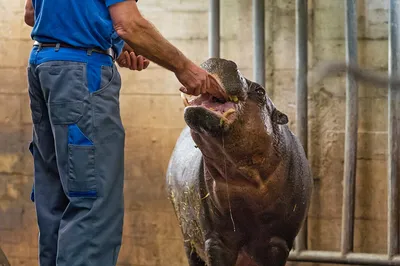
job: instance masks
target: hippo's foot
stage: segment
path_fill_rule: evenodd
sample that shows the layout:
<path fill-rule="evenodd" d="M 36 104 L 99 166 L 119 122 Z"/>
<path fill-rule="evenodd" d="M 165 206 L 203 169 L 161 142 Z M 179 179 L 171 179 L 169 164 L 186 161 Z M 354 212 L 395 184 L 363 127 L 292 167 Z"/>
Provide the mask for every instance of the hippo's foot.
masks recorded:
<path fill-rule="evenodd" d="M 234 266 L 236 262 L 238 255 L 238 249 L 235 245 L 235 243 L 229 243 L 229 246 L 220 239 L 215 237 L 211 238 L 208 238 L 205 243 L 205 248 L 208 259 L 208 266 Z"/>
<path fill-rule="evenodd" d="M 195 251 L 189 241 L 184 244 L 185 251 L 189 264 L 189 266 L 206 266 L 205 262 L 199 257 L 196 251 Z"/>

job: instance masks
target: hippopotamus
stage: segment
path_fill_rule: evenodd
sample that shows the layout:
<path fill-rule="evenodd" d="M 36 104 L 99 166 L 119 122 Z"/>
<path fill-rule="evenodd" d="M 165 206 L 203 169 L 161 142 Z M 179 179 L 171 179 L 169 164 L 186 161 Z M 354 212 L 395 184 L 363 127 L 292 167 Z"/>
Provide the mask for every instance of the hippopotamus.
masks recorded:
<path fill-rule="evenodd" d="M 235 62 L 221 58 L 210 58 L 200 65 L 223 87 L 224 98 L 218 98 L 207 92 L 193 98 L 183 94 L 185 126 L 177 139 L 168 164 L 166 178 L 166 189 L 182 233 L 184 249 L 190 266 L 198 266 L 202 265 L 217 266 L 251 265 L 258 266 L 284 266 L 295 239 L 307 215 L 313 186 L 311 169 L 301 143 L 288 127 L 288 116 L 279 110 L 268 96 L 264 87 L 243 76 Z"/>

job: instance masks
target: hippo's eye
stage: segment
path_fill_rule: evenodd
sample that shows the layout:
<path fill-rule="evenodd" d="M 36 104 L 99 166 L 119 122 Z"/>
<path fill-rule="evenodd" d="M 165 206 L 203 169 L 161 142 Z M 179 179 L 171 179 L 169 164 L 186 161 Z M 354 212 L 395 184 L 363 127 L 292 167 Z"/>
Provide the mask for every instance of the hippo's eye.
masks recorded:
<path fill-rule="evenodd" d="M 265 90 L 261 88 L 257 88 L 259 89 L 256 89 L 256 92 L 258 96 L 265 96 Z"/>

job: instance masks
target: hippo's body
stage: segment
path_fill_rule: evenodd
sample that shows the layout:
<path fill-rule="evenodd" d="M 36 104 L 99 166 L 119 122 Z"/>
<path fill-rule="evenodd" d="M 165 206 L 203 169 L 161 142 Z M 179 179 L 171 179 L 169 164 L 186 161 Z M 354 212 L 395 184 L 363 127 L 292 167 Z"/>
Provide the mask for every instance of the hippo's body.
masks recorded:
<path fill-rule="evenodd" d="M 167 172 L 167 189 L 183 234 L 185 251 L 190 265 L 229 266 L 247 265 L 268 266 L 284 266 L 294 240 L 307 214 L 312 188 L 312 180 L 310 168 L 302 147 L 297 138 L 292 134 L 287 125 L 287 117 L 276 109 L 261 86 L 242 77 L 232 61 L 221 59 L 209 59 L 201 66 L 218 79 L 226 92 L 227 98 L 236 99 L 232 102 L 227 102 L 204 95 L 191 102 L 186 101 L 185 118 L 188 127 L 184 128 L 178 139 L 170 160 Z"/>

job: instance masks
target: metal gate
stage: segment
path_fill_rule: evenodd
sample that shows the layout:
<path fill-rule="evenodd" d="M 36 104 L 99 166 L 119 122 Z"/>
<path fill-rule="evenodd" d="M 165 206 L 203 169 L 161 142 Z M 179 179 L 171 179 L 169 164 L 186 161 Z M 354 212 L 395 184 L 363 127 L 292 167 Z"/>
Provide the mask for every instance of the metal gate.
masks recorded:
<path fill-rule="evenodd" d="M 288 261 L 367 265 L 400 265 L 399 240 L 399 200 L 398 193 L 400 161 L 400 89 L 389 86 L 388 99 L 388 203 L 387 219 L 388 221 L 387 254 L 356 253 L 353 251 L 354 233 L 355 184 L 358 123 L 358 85 L 351 77 L 347 75 L 346 84 L 346 114 L 344 171 L 341 240 L 341 250 L 337 252 L 331 251 L 307 250 L 307 220 L 297 236 L 294 249 L 290 253 Z M 308 35 L 307 28 L 308 21 L 307 6 L 307 0 L 296 0 L 296 130 L 296 134 L 302 143 L 306 153 L 308 144 L 307 136 L 308 126 L 307 115 L 308 111 L 307 100 L 308 92 L 307 75 L 308 59 L 307 39 Z M 255 82 L 265 85 L 265 49 L 264 0 L 252 0 L 253 16 L 253 44 L 254 60 L 253 69 Z M 390 0 L 388 29 L 389 35 L 389 75 L 400 73 L 400 0 Z M 346 61 L 350 63 L 357 63 L 357 19 L 356 0 L 343 0 L 345 4 L 345 27 Z M 220 57 L 220 0 L 209 0 L 209 51 L 210 57 Z"/>

